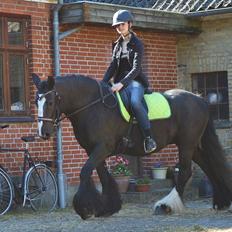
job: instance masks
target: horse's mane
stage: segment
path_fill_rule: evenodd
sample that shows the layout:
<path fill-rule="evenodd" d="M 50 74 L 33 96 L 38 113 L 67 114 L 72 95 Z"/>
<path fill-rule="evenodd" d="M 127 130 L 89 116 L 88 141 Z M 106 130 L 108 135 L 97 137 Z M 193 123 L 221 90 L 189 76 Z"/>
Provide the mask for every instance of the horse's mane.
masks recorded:
<path fill-rule="evenodd" d="M 56 84 L 61 84 L 61 85 L 65 84 L 68 88 L 68 86 L 71 88 L 76 88 L 82 83 L 86 86 L 92 87 L 90 86 L 95 85 L 97 80 L 91 77 L 85 75 L 77 74 L 69 74 L 67 75 L 61 76 L 57 78 L 56 79 Z"/>
<path fill-rule="evenodd" d="M 93 78 L 85 75 L 79 74 L 66 74 L 68 75 L 61 76 L 56 79 L 58 82 L 61 81 L 71 81 L 76 82 L 84 80 L 87 81 L 91 82 L 96 79 Z"/>

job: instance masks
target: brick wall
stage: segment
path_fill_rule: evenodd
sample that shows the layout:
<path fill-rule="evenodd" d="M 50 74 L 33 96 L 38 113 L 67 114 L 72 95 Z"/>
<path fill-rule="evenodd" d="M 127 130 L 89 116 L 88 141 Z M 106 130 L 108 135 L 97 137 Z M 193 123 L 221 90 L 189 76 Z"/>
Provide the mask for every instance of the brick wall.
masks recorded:
<path fill-rule="evenodd" d="M 61 41 L 60 45 L 61 51 L 61 74 L 77 73 L 87 75 L 101 79 L 111 59 L 111 42 L 115 40 L 117 36 L 113 29 L 109 26 L 103 26 L 85 25 L 79 32 L 75 33 Z M 0 4 L 0 12 L 29 15 L 31 19 L 30 52 L 30 73 L 34 72 L 45 78 L 53 73 L 53 54 L 51 40 L 52 35 L 51 6 L 50 4 L 20 1 L 6 0 L 2 0 Z M 176 71 L 176 36 L 172 34 L 153 32 L 148 31 L 144 32 L 136 30 L 136 34 L 143 39 L 145 46 L 145 52 L 144 69 L 151 80 L 152 87 L 157 91 L 162 91 L 167 89 L 176 87 L 177 76 Z M 72 129 L 68 121 L 64 121 L 62 125 L 63 139 L 64 171 L 68 178 L 68 183 L 76 183 L 79 179 L 79 172 L 87 157 L 85 152 L 76 141 L 73 135 Z M 37 123 L 14 123 L 4 132 L 0 132 L 0 139 L 3 144 L 10 147 L 23 146 L 18 137 L 23 135 L 36 133 Z M 32 144 L 31 149 L 34 155 L 50 160 L 55 160 L 55 139 L 48 141 L 39 141 Z M 149 157 L 143 159 L 145 168 L 148 172 L 155 160 L 162 159 L 170 165 L 174 164 L 176 160 L 176 150 L 174 146 L 169 146 L 157 155 Z M 0 163 L 4 163 L 4 166 L 9 168 L 9 171 L 14 174 L 20 171 L 19 167 L 22 161 L 22 154 L 0 154 Z M 35 90 L 31 81 L 31 96 L 32 114 L 36 116 L 36 110 L 33 103 Z"/>
<path fill-rule="evenodd" d="M 230 121 L 232 118 L 232 57 L 231 55 L 232 47 L 231 41 L 232 33 L 231 29 L 232 17 L 222 18 L 216 16 L 212 17 L 207 17 L 202 21 L 201 28 L 202 32 L 198 35 L 192 36 L 183 36 L 185 35 L 178 36 L 178 47 L 177 45 L 178 55 L 177 62 L 179 66 L 178 73 L 178 87 L 180 87 L 192 91 L 191 80 L 191 74 L 194 73 L 208 72 L 227 71 L 228 75 L 228 83 L 229 103 Z M 232 165 L 232 137 L 230 125 L 228 123 L 228 128 L 218 128 L 217 132 L 219 139 L 228 155 L 228 158 Z"/>

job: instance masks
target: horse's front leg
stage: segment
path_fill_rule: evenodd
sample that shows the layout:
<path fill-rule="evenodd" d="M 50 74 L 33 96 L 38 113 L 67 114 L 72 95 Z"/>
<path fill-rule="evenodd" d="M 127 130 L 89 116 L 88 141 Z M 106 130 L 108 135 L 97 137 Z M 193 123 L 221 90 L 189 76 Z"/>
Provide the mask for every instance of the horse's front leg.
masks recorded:
<path fill-rule="evenodd" d="M 100 144 L 99 144 L 94 147 L 94 148 L 90 154 L 89 153 L 89 158 L 84 165 L 81 170 L 80 177 L 80 184 L 77 192 L 74 196 L 73 201 L 73 205 L 76 212 L 76 213 L 80 215 L 82 219 L 86 219 L 90 217 L 97 212 L 101 212 L 104 211 L 104 206 L 100 194 L 95 187 L 93 182 L 91 178 L 93 171 L 100 163 L 104 161 L 107 156 L 107 152 L 104 145 Z"/>
<path fill-rule="evenodd" d="M 191 170 L 191 162 L 194 151 L 194 148 L 188 148 L 190 147 L 184 148 L 180 148 L 179 146 L 179 159 L 180 169 L 178 174 L 177 183 L 176 185 L 169 194 L 162 199 L 155 203 L 154 208 L 154 213 L 157 214 L 179 213 L 183 211 L 184 207 L 182 200 L 184 189 L 185 186 L 192 173 Z"/>
<path fill-rule="evenodd" d="M 121 196 L 118 190 L 118 187 L 115 181 L 109 172 L 108 171 L 105 162 L 102 162 L 97 168 L 97 172 L 101 182 L 102 186 L 102 199 L 104 206 L 104 210 L 101 212 L 100 210 L 97 215 L 96 213 L 95 216 L 109 216 L 119 211 L 121 208 L 122 201 L 121 200 Z"/>

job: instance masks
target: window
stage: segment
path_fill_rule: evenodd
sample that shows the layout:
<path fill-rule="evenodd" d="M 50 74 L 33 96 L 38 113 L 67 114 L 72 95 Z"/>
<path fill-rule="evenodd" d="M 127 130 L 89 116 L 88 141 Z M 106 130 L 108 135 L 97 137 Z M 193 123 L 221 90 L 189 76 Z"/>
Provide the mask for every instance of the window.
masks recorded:
<path fill-rule="evenodd" d="M 8 117 L 20 117 L 27 116 L 29 112 L 28 86 L 27 75 L 27 62 L 28 50 L 26 46 L 27 26 L 28 24 L 27 19 L 10 17 L 0 15 L 0 119 Z"/>
<path fill-rule="evenodd" d="M 192 74 L 192 82 L 193 92 L 201 94 L 204 98 L 208 101 L 211 115 L 214 120 L 228 120 L 229 118 L 229 110 L 228 93 L 228 89 L 227 72 L 225 71 L 220 71 L 222 72 L 218 72 L 202 73 Z"/>

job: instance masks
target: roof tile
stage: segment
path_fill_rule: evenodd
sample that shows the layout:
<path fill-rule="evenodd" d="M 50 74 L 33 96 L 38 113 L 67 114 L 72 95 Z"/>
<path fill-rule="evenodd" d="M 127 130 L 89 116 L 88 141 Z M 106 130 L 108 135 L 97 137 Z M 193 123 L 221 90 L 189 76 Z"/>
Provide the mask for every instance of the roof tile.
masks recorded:
<path fill-rule="evenodd" d="M 177 12 L 180 13 L 199 12 L 206 11 L 214 9 L 219 9 L 232 7 L 232 0 L 87 0 L 90 2 L 94 2 L 105 3 L 122 5 L 126 6 L 130 6 L 146 8 L 150 8 L 163 11 Z M 81 0 L 64 0 L 64 3 L 79 2 L 83 0 Z"/>

